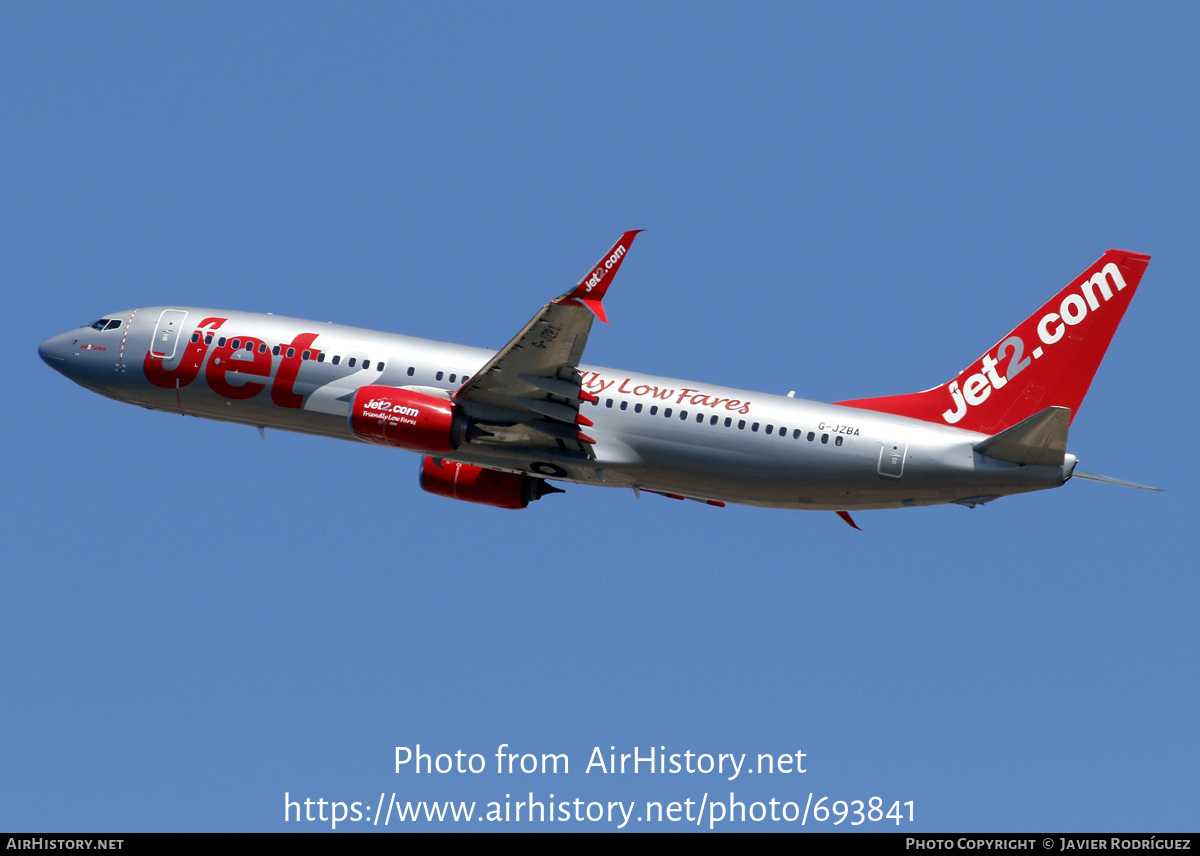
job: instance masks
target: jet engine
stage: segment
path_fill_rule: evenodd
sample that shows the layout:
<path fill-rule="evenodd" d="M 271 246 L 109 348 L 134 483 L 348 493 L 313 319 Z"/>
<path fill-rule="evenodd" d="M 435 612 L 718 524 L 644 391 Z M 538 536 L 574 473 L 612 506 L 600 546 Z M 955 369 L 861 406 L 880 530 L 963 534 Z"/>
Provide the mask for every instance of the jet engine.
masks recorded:
<path fill-rule="evenodd" d="M 420 477 L 420 486 L 424 491 L 440 496 L 502 508 L 517 509 L 525 508 L 529 503 L 547 494 L 565 492 L 541 479 L 522 474 L 509 473 L 471 465 L 436 459 L 426 456 L 423 461 Z"/>
<path fill-rule="evenodd" d="M 462 442 L 466 421 L 455 402 L 413 390 L 380 385 L 366 385 L 357 390 L 352 402 L 349 415 L 350 428 L 355 437 L 370 443 L 429 453 L 451 452 Z"/>

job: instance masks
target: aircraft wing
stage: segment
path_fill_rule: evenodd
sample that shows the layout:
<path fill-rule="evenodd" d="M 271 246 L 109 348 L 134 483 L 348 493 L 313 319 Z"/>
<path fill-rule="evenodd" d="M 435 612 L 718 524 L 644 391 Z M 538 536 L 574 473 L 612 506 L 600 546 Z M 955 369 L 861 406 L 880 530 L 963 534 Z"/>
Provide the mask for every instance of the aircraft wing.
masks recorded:
<path fill-rule="evenodd" d="M 578 369 L 594 317 L 608 323 L 601 301 L 639 230 L 627 231 L 575 287 L 543 307 L 518 335 L 453 395 L 473 420 L 467 442 L 556 448 L 590 457 L 595 441 L 582 430 L 593 423 L 579 412 L 580 401 L 594 401 L 594 397 L 582 389 Z"/>

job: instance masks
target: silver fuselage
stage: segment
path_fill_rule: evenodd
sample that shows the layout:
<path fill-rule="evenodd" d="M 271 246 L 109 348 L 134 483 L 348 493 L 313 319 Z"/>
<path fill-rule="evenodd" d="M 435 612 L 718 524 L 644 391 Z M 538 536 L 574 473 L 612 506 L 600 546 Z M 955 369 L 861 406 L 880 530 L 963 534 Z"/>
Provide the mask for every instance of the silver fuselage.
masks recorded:
<path fill-rule="evenodd" d="M 599 399 L 580 408 L 595 426 L 586 430 L 595 440 L 592 459 L 545 447 L 466 441 L 445 459 L 570 482 L 649 490 L 691 498 L 769 507 L 844 510 L 982 502 L 996 497 L 1060 486 L 1071 475 L 1076 459 L 1068 454 L 1063 466 L 1010 464 L 980 455 L 972 447 L 986 435 L 934 423 L 854 408 L 581 364 L 582 388 Z M 356 441 L 347 421 L 354 390 L 368 384 L 421 388 L 451 394 L 493 357 L 491 350 L 278 316 L 183 307 L 152 307 L 106 315 L 121 323 L 110 329 L 81 328 L 49 339 L 39 350 L 45 362 L 82 386 L 113 399 L 161 411 Z"/>

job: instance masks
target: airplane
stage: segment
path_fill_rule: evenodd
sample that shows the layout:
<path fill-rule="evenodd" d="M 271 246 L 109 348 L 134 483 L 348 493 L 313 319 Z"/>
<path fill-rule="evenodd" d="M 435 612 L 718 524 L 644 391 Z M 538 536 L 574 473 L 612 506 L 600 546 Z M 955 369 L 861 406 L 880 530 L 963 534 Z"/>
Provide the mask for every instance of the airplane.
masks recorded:
<path fill-rule="evenodd" d="M 1146 486 L 1082 472 L 1067 448 L 1068 429 L 1150 260 L 1148 255 L 1111 249 L 953 379 L 923 392 L 825 403 L 582 364 L 593 320 L 608 321 L 603 301 L 639 230 L 627 231 L 575 287 L 547 303 L 509 343 L 498 351 L 285 317 L 182 306 L 160 306 L 109 313 L 90 325 L 50 338 L 38 348 L 42 360 L 73 381 L 108 398 L 161 411 L 272 428 L 398 448 L 420 454 L 420 487 L 436 495 L 514 510 L 561 489 L 550 481 L 624 488 L 706 503 L 833 511 L 857 529 L 849 511 L 951 504 L 974 507 L 1001 497 L 1061 486 L 1074 476 L 1152 490 Z"/>

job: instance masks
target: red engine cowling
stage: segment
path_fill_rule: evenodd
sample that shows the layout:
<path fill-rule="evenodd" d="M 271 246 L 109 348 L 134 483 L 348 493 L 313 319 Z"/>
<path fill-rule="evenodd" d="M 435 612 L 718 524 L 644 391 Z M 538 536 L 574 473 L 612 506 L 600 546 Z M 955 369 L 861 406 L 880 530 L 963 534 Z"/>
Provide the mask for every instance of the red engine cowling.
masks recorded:
<path fill-rule="evenodd" d="M 367 385 L 357 390 L 351 404 L 349 419 L 350 429 L 355 436 L 367 442 L 423 452 L 451 452 L 459 445 L 465 420 L 458 415 L 454 402 L 415 391 L 380 385 Z"/>
<path fill-rule="evenodd" d="M 448 461 L 437 461 L 430 457 L 424 457 L 419 482 L 423 490 L 439 496 L 503 508 L 516 509 L 525 508 L 530 502 L 550 493 L 564 492 L 543 480 L 520 474 L 508 473 L 476 466 Z"/>

